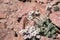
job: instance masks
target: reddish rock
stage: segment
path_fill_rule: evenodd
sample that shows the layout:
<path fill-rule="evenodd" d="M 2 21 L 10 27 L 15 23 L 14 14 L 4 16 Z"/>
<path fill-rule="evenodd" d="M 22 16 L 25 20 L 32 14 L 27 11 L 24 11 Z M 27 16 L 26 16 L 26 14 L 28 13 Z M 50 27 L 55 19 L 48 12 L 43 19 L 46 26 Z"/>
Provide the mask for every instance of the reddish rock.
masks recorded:
<path fill-rule="evenodd" d="M 4 28 L 5 27 L 4 23 L 0 23 L 0 29 Z"/>
<path fill-rule="evenodd" d="M 29 3 L 31 2 L 26 2 L 25 4 L 21 4 L 23 5 L 21 9 L 16 12 L 18 16 L 20 16 L 24 15 L 29 11 L 33 10 L 36 5 L 36 3 L 35 2 Z"/>
<path fill-rule="evenodd" d="M 34 25 L 34 21 L 30 20 L 32 21 L 29 21 L 29 25 L 33 26 Z"/>
<path fill-rule="evenodd" d="M 7 27 L 6 29 L 10 28 L 9 29 L 12 29 L 13 28 L 13 31 L 15 31 L 17 32 L 20 31 L 22 28 L 25 28 L 26 25 L 29 24 L 29 25 L 34 25 L 34 22 L 33 21 L 29 21 L 26 18 L 27 15 L 26 15 L 28 11 L 28 12 L 32 10 L 35 10 L 38 9 L 40 11 L 40 14 L 45 14 L 46 13 L 46 4 L 47 4 L 48 0 L 32 0 L 33 2 L 22 2 L 17 0 L 1 0 L 0 3 L 2 3 L 2 4 L 0 4 L 0 18 L 1 20 L 0 20 L 0 22 L 2 22 L 2 23 L 0 23 L 0 29 L 4 28 L 6 26 L 3 24 L 6 23 Z M 7 34 L 5 37 L 5 39 L 4 38 L 0 39 L 0 40 L 3 40 L 4 39 L 4 40 L 25 40 L 23 38 L 21 35 L 18 35 L 18 37 L 15 37 L 13 32 L 11 32 L 8 35 L 7 32 L 6 33 L 4 33 L 5 31 L 3 32 L 2 33 L 0 32 L 1 33 L 0 35 L 0 38 L 6 34 Z M 54 12 L 50 15 L 50 19 L 51 19 L 52 23 L 56 24 L 60 28 L 60 14 L 59 14 L 60 12 Z M 50 38 L 47 38 L 47 37 L 41 37 L 41 40 L 51 40 Z M 54 0 L 51 2 L 51 5 L 55 4 L 58 0 L 55 0 L 55 1 Z M 22 18 L 20 22 L 17 22 L 18 17 L 22 17 Z M 43 4 L 41 4 L 39 2 L 45 2 Z M 6 18 L 6 15 L 8 15 L 7 18 Z M 4 19 L 1 19 L 1 18 L 4 18 Z M 37 3 L 35 1 L 37 1 Z M 0 31 L 2 31 L 1 29 Z M 9 14 L 6 14 L 9 13 Z M 58 35 L 59 38 L 60 38 Z M 11 34 L 11 33 L 13 33 Z M 3 34 L 1 35 L 1 34 Z M 50 0 L 51 1 L 51 0 Z M 8 11 L 8 12 L 7 12 Z M 6 19 L 5 18 L 6 18 Z M 60 31 L 60 30 L 59 30 Z"/>
<path fill-rule="evenodd" d="M 21 5 L 24 5 L 20 8 L 22 9 L 20 9 L 15 13 L 17 13 L 16 17 L 17 15 L 20 16 L 27 14 L 26 13 L 32 10 L 34 10 L 38 9 L 41 13 L 41 14 L 46 13 L 46 9 L 44 8 L 46 8 L 46 4 L 41 5 L 41 4 L 33 2 L 29 3 L 31 2 L 26 2 L 26 3 Z"/>
<path fill-rule="evenodd" d="M 60 34 L 58 34 L 57 37 L 58 40 L 60 40 Z"/>
<path fill-rule="evenodd" d="M 52 12 L 54 13 L 50 14 L 50 18 L 52 22 L 53 23 L 59 27 L 60 29 L 60 12 Z"/>
<path fill-rule="evenodd" d="M 25 27 L 25 25 L 27 21 L 26 16 L 23 16 L 19 24 L 20 26 L 19 25 L 20 29 L 26 28 Z"/>
<path fill-rule="evenodd" d="M 41 35 L 41 39 L 39 40 L 53 40 L 53 39 L 42 36 Z"/>
<path fill-rule="evenodd" d="M 9 0 L 3 0 L 3 3 L 9 3 L 11 1 Z"/>
<path fill-rule="evenodd" d="M 6 18 L 6 12 L 5 14 L 2 12 L 0 12 L 0 18 Z"/>
<path fill-rule="evenodd" d="M 43 5 L 37 4 L 36 3 L 37 7 L 36 5 L 37 8 L 40 12 L 40 14 L 45 14 L 46 12 L 46 4 L 41 4 Z"/>

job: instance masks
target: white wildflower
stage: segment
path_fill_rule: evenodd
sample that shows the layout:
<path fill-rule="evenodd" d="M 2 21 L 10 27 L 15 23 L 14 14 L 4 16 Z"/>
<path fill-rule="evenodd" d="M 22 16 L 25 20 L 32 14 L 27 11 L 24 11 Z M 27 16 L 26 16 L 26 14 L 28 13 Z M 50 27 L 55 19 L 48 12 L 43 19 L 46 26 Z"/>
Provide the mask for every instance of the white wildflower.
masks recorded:
<path fill-rule="evenodd" d="M 23 38 L 26 39 L 29 37 L 26 35 L 24 35 Z"/>
<path fill-rule="evenodd" d="M 31 11 L 27 14 L 30 15 L 31 15 L 35 12 L 33 11 Z"/>
<path fill-rule="evenodd" d="M 33 26 L 29 28 L 28 33 L 32 33 L 35 29 L 35 27 Z"/>
<path fill-rule="evenodd" d="M 33 18 L 32 13 L 33 15 L 34 11 L 30 11 L 29 13 L 28 11 L 28 17 L 27 18 L 28 20 L 32 20 Z"/>
<path fill-rule="evenodd" d="M 32 38 L 32 36 L 30 35 L 28 35 L 28 38 Z"/>
<path fill-rule="evenodd" d="M 32 20 L 33 18 L 33 16 L 28 16 L 27 18 L 28 20 Z"/>
<path fill-rule="evenodd" d="M 39 14 L 41 13 L 37 10 L 36 9 L 35 14 Z"/>
<path fill-rule="evenodd" d="M 40 38 L 41 36 L 40 35 L 36 35 L 36 38 Z"/>
<path fill-rule="evenodd" d="M 41 29 L 37 29 L 30 35 L 37 36 L 35 35 L 39 34 L 40 30 Z"/>
<path fill-rule="evenodd" d="M 21 30 L 20 32 L 21 34 L 22 32 L 24 36 L 23 38 L 25 39 L 28 38 L 32 38 L 32 37 L 37 35 L 38 33 L 39 35 L 40 29 L 38 27 L 32 26 L 27 26 L 26 28 Z M 23 33 L 27 33 L 28 34 L 25 34 Z"/>

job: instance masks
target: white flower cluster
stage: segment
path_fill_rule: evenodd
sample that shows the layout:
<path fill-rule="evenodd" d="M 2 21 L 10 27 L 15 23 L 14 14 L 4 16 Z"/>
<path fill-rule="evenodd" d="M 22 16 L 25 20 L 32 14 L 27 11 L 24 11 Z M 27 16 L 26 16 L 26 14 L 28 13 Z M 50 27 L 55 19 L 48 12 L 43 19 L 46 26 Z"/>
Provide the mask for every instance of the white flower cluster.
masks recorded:
<path fill-rule="evenodd" d="M 25 39 L 34 37 L 39 38 L 40 38 L 40 35 L 36 35 L 39 34 L 40 30 L 40 28 L 33 26 L 27 26 L 26 28 L 21 30 L 20 33 L 24 34 L 23 35 L 24 40 Z"/>
<path fill-rule="evenodd" d="M 22 34 L 24 39 L 30 38 L 29 39 L 33 37 L 40 38 L 39 31 L 40 33 L 40 28 L 39 28 L 36 26 L 31 26 L 29 25 L 24 28 L 26 29 L 22 29 L 21 31 L 18 32 Z M 27 18 L 29 21 L 36 17 L 38 17 L 40 14 L 39 10 L 37 10 L 33 11 L 35 10 L 28 12 L 28 14 Z"/>
<path fill-rule="evenodd" d="M 33 11 L 35 10 L 28 12 L 28 17 L 27 18 L 28 20 L 32 20 L 34 17 L 35 16 L 39 16 L 40 14 L 39 10 Z"/>
<path fill-rule="evenodd" d="M 27 19 L 30 20 L 34 19 L 33 18 L 32 13 L 33 15 L 34 11 L 30 11 L 28 14 L 28 15 Z"/>

